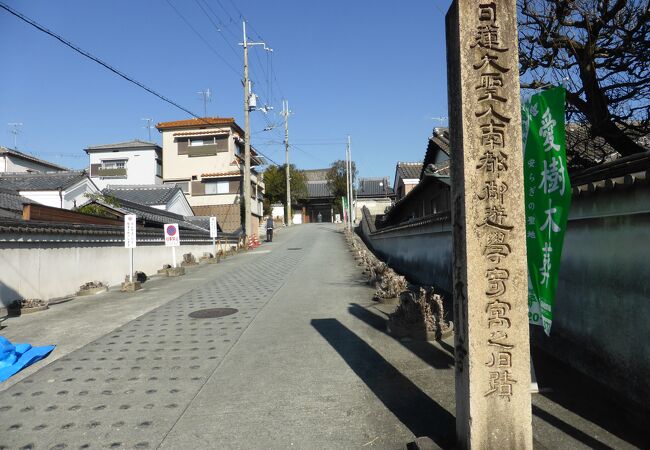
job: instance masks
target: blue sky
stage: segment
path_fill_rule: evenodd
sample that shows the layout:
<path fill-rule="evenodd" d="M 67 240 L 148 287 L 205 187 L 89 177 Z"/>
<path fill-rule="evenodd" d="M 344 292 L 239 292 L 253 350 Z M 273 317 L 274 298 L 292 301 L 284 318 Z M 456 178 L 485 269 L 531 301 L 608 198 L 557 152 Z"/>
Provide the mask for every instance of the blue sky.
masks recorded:
<path fill-rule="evenodd" d="M 37 0 L 28 2 L 7 1 L 8 5 L 199 115 L 203 115 L 203 102 L 197 92 L 209 87 L 214 94 L 208 106 L 208 116 L 234 117 L 243 128 L 242 49 L 236 44 L 241 41 L 241 15 L 248 19 L 248 37 L 258 42 L 262 37 L 274 51 L 270 57 L 259 47 L 250 49 L 251 75 L 261 102 L 276 108 L 265 117 L 260 111 L 251 113 L 252 143 L 275 162 L 284 163 L 283 128 L 279 114 L 283 97 L 287 99 L 293 114 L 290 119 L 291 162 L 303 169 L 320 168 L 344 157 L 346 136 L 351 134 L 353 155 L 361 176 L 387 176 L 392 180 L 396 162 L 422 160 L 433 127 L 441 124 L 431 117 L 447 116 L 444 15 L 450 0 L 413 0 L 408 2 L 306 1 L 169 0 L 211 47 L 207 47 L 165 0 L 124 1 Z M 83 147 L 149 137 L 142 118 L 151 117 L 157 122 L 190 118 L 187 114 L 126 81 L 0 9 L 0 130 L 0 145 L 14 147 L 8 123 L 23 122 L 18 139 L 18 149 L 72 168 L 85 168 L 88 163 Z M 160 135 L 154 128 L 151 139 L 160 143 Z M 270 132 L 261 130 L 270 124 L 279 126 Z"/>

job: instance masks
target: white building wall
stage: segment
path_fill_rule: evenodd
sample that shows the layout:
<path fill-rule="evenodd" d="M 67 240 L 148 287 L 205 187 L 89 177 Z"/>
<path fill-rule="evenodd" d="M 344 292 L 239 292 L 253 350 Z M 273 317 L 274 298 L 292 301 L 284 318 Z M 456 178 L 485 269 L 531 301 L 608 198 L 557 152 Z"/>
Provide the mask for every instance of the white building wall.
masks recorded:
<path fill-rule="evenodd" d="M 65 247 L 56 247 L 49 245 L 41 247 L 3 248 L 0 252 L 0 264 L 3 268 L 0 278 L 0 307 L 5 307 L 18 298 L 38 298 L 46 300 L 74 294 L 82 284 L 91 281 L 100 281 L 110 286 L 117 285 L 123 282 L 129 270 L 128 250 L 121 246 L 77 246 L 81 244 L 73 244 Z M 149 275 L 155 274 L 163 265 L 172 263 L 172 249 L 159 244 L 136 247 L 134 251 L 134 270 L 143 272 Z M 182 245 L 176 248 L 177 259 L 181 261 L 183 253 L 191 253 L 198 259 L 205 252 L 213 253 L 213 247 L 210 243 L 203 245 Z"/>
<path fill-rule="evenodd" d="M 194 216 L 193 212 L 187 201 L 183 198 L 182 194 L 174 197 L 168 204 L 166 208 L 167 211 L 185 216 Z"/>
<path fill-rule="evenodd" d="M 101 152 L 89 152 L 90 164 L 100 164 L 103 160 L 126 159 L 127 177 L 123 178 L 115 177 L 104 178 L 94 176 L 90 177 L 101 191 L 109 185 L 145 185 L 162 184 L 162 178 L 156 175 L 156 151 L 153 149 L 137 149 L 129 150 L 125 149 L 114 152 L 113 151 Z"/>
<path fill-rule="evenodd" d="M 0 165 L 0 171 L 5 172 L 17 172 L 21 173 L 30 172 L 43 172 L 58 171 L 58 170 L 48 166 L 32 161 L 25 160 L 14 156 L 5 155 L 1 158 L 3 161 Z"/>
<path fill-rule="evenodd" d="M 70 210 L 89 201 L 85 194 L 90 193 L 96 193 L 99 191 L 86 179 L 59 194 L 59 190 L 39 191 L 20 191 L 20 195 L 40 204 L 47 206 L 66 209 Z"/>
<path fill-rule="evenodd" d="M 362 213 L 361 211 L 364 206 L 367 207 L 372 215 L 381 215 L 385 213 L 386 208 L 392 205 L 392 201 L 390 198 L 364 199 L 358 198 L 355 202 L 355 212 L 357 218 L 362 218 Z"/>
<path fill-rule="evenodd" d="M 272 209 L 272 217 L 275 219 L 280 219 L 284 220 L 284 206 L 273 206 Z"/>
<path fill-rule="evenodd" d="M 62 201 L 58 191 L 20 191 L 20 195 L 21 195 L 40 204 L 47 206 L 58 208 L 62 208 Z"/>

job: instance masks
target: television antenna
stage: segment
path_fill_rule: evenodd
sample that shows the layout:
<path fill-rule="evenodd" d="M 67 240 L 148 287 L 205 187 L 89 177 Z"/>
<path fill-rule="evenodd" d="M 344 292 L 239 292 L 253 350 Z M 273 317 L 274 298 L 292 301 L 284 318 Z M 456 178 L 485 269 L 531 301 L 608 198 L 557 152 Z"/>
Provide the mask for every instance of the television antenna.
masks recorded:
<path fill-rule="evenodd" d="M 18 133 L 19 135 L 21 131 L 20 129 L 23 125 L 23 123 L 8 123 L 8 127 L 12 127 L 9 131 L 10 133 L 14 135 L 14 149 L 17 150 L 17 139 Z"/>
<path fill-rule="evenodd" d="M 143 126 L 143 128 L 148 129 L 148 142 L 152 142 L 151 139 L 151 131 L 154 126 L 153 125 L 153 119 L 151 118 L 143 118 L 140 120 L 146 121 L 147 123 L 147 125 Z"/>
<path fill-rule="evenodd" d="M 207 117 L 207 103 L 211 102 L 212 94 L 212 93 L 209 87 L 204 90 L 196 92 L 202 97 L 204 106 L 204 117 Z"/>

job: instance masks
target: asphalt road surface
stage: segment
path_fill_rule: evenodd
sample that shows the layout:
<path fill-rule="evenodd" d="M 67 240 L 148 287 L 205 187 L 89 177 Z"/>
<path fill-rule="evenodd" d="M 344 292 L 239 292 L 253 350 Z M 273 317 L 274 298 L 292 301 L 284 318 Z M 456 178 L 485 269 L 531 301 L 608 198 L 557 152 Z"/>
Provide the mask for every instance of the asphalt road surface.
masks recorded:
<path fill-rule="evenodd" d="M 51 356 L 0 387 L 0 448 L 275 449 L 404 448 L 414 437 L 428 435 L 441 447 L 452 446 L 454 430 L 453 340 L 438 343 L 398 341 L 386 334 L 386 307 L 372 301 L 373 290 L 363 282 L 363 276 L 347 248 L 339 225 L 312 224 L 277 230 L 274 242 L 215 264 L 192 269 L 184 278 L 151 280 L 134 295 L 113 291 L 91 298 L 80 298 L 36 314 L 6 321 L 2 334 L 13 341 L 58 345 Z M 545 399 L 538 399 L 534 408 L 536 445 L 550 448 L 633 447 L 627 442 Z M 208 318 L 202 310 L 215 309 L 234 314 Z"/>

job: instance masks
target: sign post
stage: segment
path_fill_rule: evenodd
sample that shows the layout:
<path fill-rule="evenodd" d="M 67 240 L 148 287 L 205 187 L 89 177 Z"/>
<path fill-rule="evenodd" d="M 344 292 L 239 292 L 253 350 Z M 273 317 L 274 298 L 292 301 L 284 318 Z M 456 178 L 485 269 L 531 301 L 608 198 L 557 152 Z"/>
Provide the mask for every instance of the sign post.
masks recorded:
<path fill-rule="evenodd" d="M 133 282 L 133 249 L 137 246 L 136 231 L 136 221 L 137 217 L 133 214 L 129 214 L 124 216 L 124 246 L 129 249 L 129 279 L 132 284 Z"/>
<path fill-rule="evenodd" d="M 214 252 L 214 258 L 217 258 L 216 239 L 218 237 L 217 218 L 213 216 L 211 217 L 210 218 L 210 235 L 212 239 L 213 246 Z"/>
<path fill-rule="evenodd" d="M 558 280 L 560 260 L 571 200 L 571 189 L 566 160 L 565 107 L 565 90 L 561 87 L 556 87 L 532 96 L 529 101 L 523 104 L 522 111 L 525 185 L 526 237 L 528 257 L 529 284 L 528 288 L 529 310 L 529 323 L 543 326 L 546 335 L 550 334 L 553 316 L 553 306 Z"/>
<path fill-rule="evenodd" d="M 164 224 L 165 246 L 172 246 L 173 269 L 177 267 L 176 257 L 176 253 L 175 248 L 180 245 L 180 235 L 179 231 L 178 224 Z"/>

